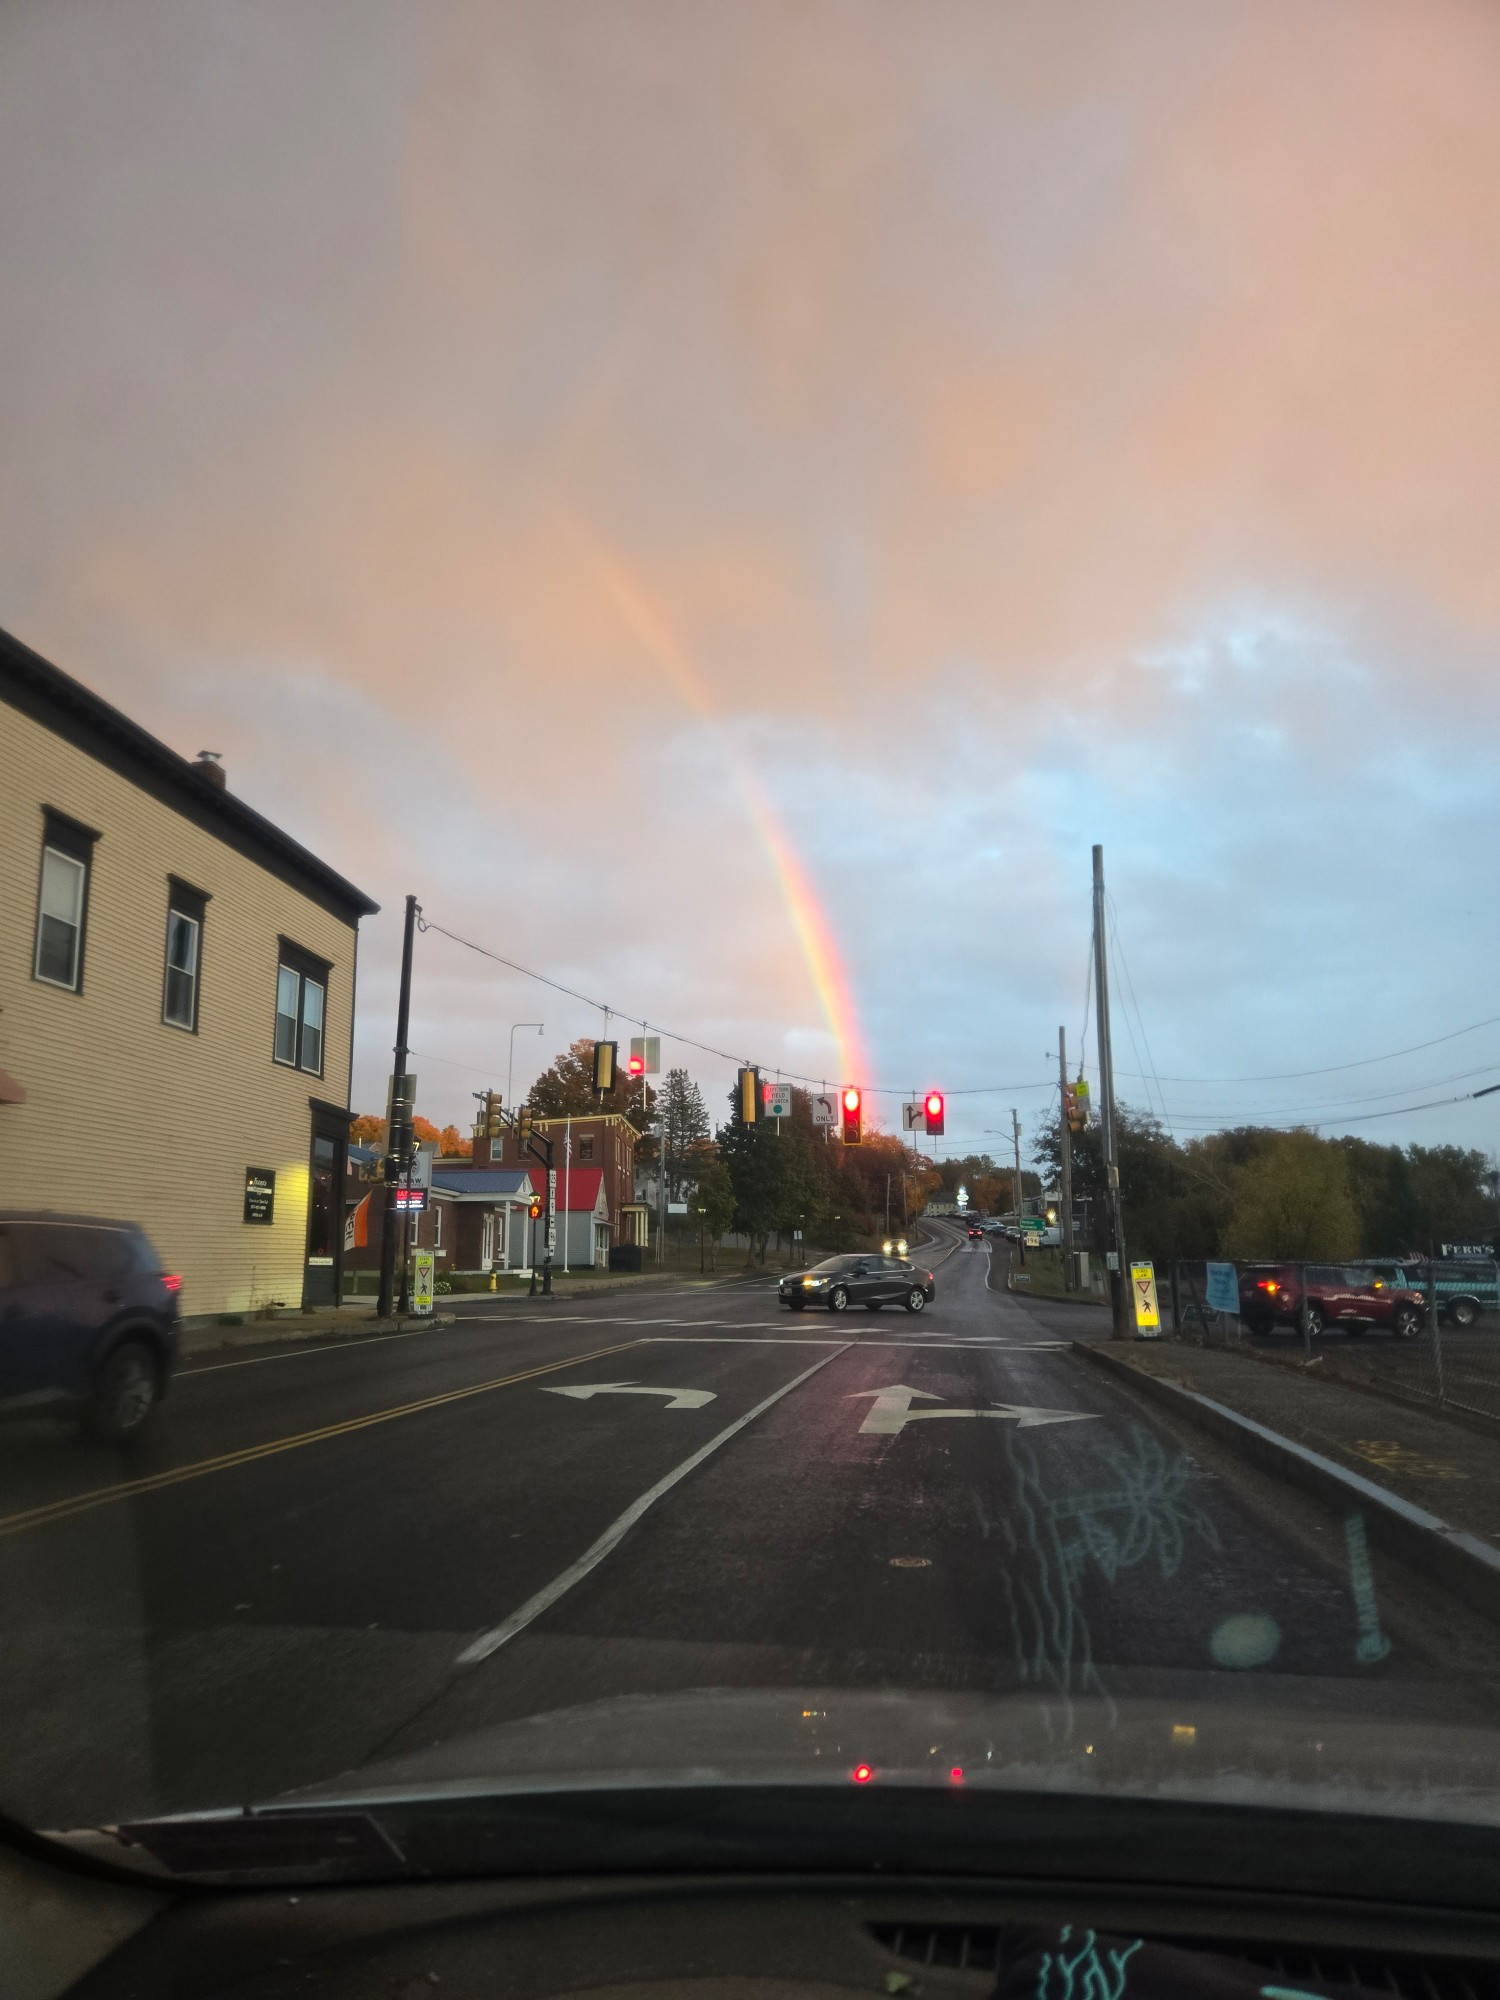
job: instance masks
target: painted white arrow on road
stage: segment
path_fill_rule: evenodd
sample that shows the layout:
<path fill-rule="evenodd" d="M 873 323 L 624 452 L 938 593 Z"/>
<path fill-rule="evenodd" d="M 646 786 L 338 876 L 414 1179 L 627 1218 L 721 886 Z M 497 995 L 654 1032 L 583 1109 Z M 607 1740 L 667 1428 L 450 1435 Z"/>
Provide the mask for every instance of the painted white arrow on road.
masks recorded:
<path fill-rule="evenodd" d="M 852 1393 L 850 1399 L 862 1396 L 872 1397 L 872 1405 L 860 1429 L 861 1434 L 897 1434 L 911 1421 L 942 1418 L 977 1418 L 1015 1421 L 1020 1428 L 1094 1419 L 1094 1413 L 1062 1411 L 1034 1407 L 1002 1405 L 985 1408 L 961 1407 L 942 1407 L 934 1409 L 912 1409 L 911 1404 L 917 1400 L 938 1402 L 935 1394 L 899 1384 L 880 1389 Z"/>
<path fill-rule="evenodd" d="M 626 1382 L 563 1386 L 547 1386 L 543 1392 L 585 1401 L 599 1394 L 615 1394 L 661 1396 L 669 1399 L 663 1406 L 668 1409 L 697 1409 L 716 1399 L 716 1392 L 689 1388 L 665 1388 Z"/>

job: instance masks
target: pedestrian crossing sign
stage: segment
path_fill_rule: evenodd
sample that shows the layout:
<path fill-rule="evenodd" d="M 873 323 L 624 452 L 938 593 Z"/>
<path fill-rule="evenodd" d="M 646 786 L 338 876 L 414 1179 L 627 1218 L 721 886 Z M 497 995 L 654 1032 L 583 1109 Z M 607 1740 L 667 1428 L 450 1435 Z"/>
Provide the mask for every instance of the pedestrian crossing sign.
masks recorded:
<path fill-rule="evenodd" d="M 1150 1261 L 1138 1261 L 1130 1264 L 1131 1290 L 1134 1307 L 1137 1337 L 1158 1337 L 1160 1329 L 1160 1323 L 1154 1266 Z"/>

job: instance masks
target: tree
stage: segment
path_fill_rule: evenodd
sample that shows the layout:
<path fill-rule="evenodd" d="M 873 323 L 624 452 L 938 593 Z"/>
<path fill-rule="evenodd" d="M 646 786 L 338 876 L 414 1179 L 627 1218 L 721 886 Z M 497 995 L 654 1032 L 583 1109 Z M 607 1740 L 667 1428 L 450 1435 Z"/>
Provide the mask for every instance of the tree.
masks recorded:
<path fill-rule="evenodd" d="M 1225 1249 L 1238 1258 L 1312 1259 L 1348 1256 L 1357 1238 L 1359 1218 L 1350 1190 L 1347 1161 L 1341 1149 L 1305 1131 L 1277 1133 L 1257 1159 L 1235 1171 L 1232 1209 L 1224 1235 Z"/>
<path fill-rule="evenodd" d="M 350 1141 L 356 1144 L 383 1148 L 385 1143 L 386 1121 L 376 1114 L 360 1114 L 353 1119 L 350 1126 Z"/>
<path fill-rule="evenodd" d="M 719 1133 L 720 1153 L 734 1192 L 733 1228 L 751 1238 L 751 1252 L 764 1264 L 769 1236 L 778 1226 L 781 1190 L 781 1146 L 777 1134 L 766 1124 L 747 1125 L 734 1120 Z"/>
<path fill-rule="evenodd" d="M 709 1246 L 711 1268 L 716 1268 L 717 1250 L 720 1238 L 729 1226 L 735 1210 L 735 1192 L 728 1169 L 721 1159 L 715 1155 L 704 1158 L 697 1175 L 696 1204 L 700 1225 L 700 1268 L 705 1237 Z"/>
<path fill-rule="evenodd" d="M 446 1158 L 471 1158 L 473 1153 L 473 1141 L 461 1134 L 457 1126 L 451 1124 L 442 1128 L 440 1136 L 440 1156 Z"/>
<path fill-rule="evenodd" d="M 667 1178 L 671 1198 L 680 1198 L 689 1160 L 695 1148 L 710 1137 L 710 1126 L 701 1091 L 685 1069 L 674 1067 L 666 1072 L 656 1097 L 656 1109 L 664 1128 Z"/>
<path fill-rule="evenodd" d="M 583 1038 L 574 1041 L 533 1083 L 526 1101 L 536 1116 L 554 1117 L 583 1116 L 614 1112 L 626 1116 L 639 1131 L 644 1129 L 642 1084 L 618 1067 L 614 1087 L 601 1097 L 593 1087 L 593 1039 Z"/>

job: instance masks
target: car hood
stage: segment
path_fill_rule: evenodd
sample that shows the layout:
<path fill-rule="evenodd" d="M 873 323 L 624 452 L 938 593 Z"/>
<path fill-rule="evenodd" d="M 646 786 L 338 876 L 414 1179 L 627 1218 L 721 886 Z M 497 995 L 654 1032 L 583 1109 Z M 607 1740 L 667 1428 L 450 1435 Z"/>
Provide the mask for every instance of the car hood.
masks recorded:
<path fill-rule="evenodd" d="M 1392 1719 L 1357 1680 L 1291 1685 L 1268 1679 L 1239 1699 L 1225 1699 L 1222 1676 L 1202 1675 L 1203 1691 L 1169 1698 L 1063 1700 L 893 1691 L 701 1689 L 666 1695 L 631 1695 L 528 1716 L 426 1745 L 279 1797 L 277 1805 L 345 1804 L 542 1791 L 717 1786 L 888 1786 L 1049 1791 L 1306 1806 L 1500 1824 L 1500 1732 Z"/>

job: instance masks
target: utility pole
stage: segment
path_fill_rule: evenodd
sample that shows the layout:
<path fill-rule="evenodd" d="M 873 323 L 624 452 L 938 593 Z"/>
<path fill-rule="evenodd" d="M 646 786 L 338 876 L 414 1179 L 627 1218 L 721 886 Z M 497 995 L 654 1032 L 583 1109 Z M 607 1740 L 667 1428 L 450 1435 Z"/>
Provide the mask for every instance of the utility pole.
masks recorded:
<path fill-rule="evenodd" d="M 381 1243 L 380 1281 L 376 1317 L 387 1318 L 392 1313 L 397 1249 L 395 1191 L 391 1178 L 392 1164 L 398 1172 L 410 1165 L 412 1127 L 403 1121 L 399 1131 L 393 1114 L 387 1127 L 387 1167 Z M 409 894 L 406 900 L 390 1112 L 396 1114 L 404 1099 L 403 1086 L 407 1072 L 410 996 L 417 899 Z M 400 1311 L 409 1310 L 406 1263 L 403 1256 Z M 399 1218 L 404 1231 L 407 1226 L 406 1212 L 401 1210 Z"/>
<path fill-rule="evenodd" d="M 1014 1153 L 1014 1204 L 1018 1225 L 1017 1247 L 1020 1263 L 1024 1265 L 1026 1261 L 1025 1230 L 1022 1215 L 1022 1187 L 1019 1143 L 1020 1137 L 1020 1123 L 1017 1112 L 1013 1107 L 1012 1114 Z"/>
<path fill-rule="evenodd" d="M 1124 1338 L 1125 1272 L 1125 1246 L 1118 1170 L 1107 966 L 1103 846 L 1095 845 L 1092 850 L 1094 959 L 1096 986 L 1096 1035 L 1099 1051 L 1102 1147 L 1106 1185 L 1105 1194 L 1115 1268 L 1109 1272 L 1114 1338 Z"/>
<path fill-rule="evenodd" d="M 1062 1221 L 1063 1272 L 1065 1292 L 1073 1290 L 1076 1276 L 1074 1258 L 1071 1155 L 1071 1132 L 1067 1112 L 1067 1069 L 1065 1027 L 1059 1026 L 1060 1115 L 1060 1165 Z"/>

